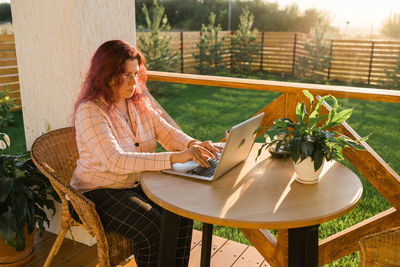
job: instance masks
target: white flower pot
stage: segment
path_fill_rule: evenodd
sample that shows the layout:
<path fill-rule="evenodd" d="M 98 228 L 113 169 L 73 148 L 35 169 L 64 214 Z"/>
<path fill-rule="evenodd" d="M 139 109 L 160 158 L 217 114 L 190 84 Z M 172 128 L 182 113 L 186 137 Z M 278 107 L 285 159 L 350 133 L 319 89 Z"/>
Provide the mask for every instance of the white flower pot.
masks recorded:
<path fill-rule="evenodd" d="M 321 173 L 325 162 L 324 158 L 321 166 L 316 172 L 314 169 L 314 163 L 311 159 L 311 157 L 308 157 L 301 162 L 300 163 L 300 158 L 297 162 L 297 163 L 293 162 L 296 174 L 296 180 L 301 183 L 309 184 L 313 184 L 319 182 Z"/>

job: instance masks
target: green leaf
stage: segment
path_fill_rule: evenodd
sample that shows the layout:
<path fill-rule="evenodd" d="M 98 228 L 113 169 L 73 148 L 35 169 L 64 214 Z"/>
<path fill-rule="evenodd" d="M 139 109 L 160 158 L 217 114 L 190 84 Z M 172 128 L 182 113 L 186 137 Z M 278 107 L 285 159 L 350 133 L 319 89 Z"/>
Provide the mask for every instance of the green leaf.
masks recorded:
<path fill-rule="evenodd" d="M 22 194 L 17 194 L 15 197 L 14 201 L 14 205 L 16 213 L 20 218 L 25 218 L 25 217 L 27 213 L 28 206 L 27 205 L 27 201 L 26 197 Z"/>
<path fill-rule="evenodd" d="M 296 154 L 300 154 L 301 153 L 301 149 L 302 137 L 297 137 L 299 136 L 295 137 L 294 136 L 293 143 L 293 150 Z"/>
<path fill-rule="evenodd" d="M 302 152 L 303 152 L 305 157 L 311 156 L 311 155 L 313 152 L 313 143 L 309 142 L 303 142 L 301 145 Z"/>
<path fill-rule="evenodd" d="M 308 126 L 312 128 L 316 126 L 318 119 L 318 113 L 315 109 L 310 115 L 308 118 Z"/>
<path fill-rule="evenodd" d="M 314 101 L 314 96 L 307 90 L 303 90 L 303 94 L 310 100 L 310 104 L 313 105 Z"/>
<path fill-rule="evenodd" d="M 22 251 L 25 247 L 25 238 L 24 227 L 22 226 L 18 227 L 18 228 L 16 232 L 15 245 L 16 251 Z"/>
<path fill-rule="evenodd" d="M 341 111 L 335 114 L 330 122 L 330 126 L 328 127 L 333 127 L 340 124 L 344 122 L 349 118 L 351 117 L 353 110 L 352 108 Z"/>
<path fill-rule="evenodd" d="M 305 111 L 305 107 L 304 103 L 298 103 L 296 107 L 296 116 L 298 120 L 299 123 L 304 124 L 304 120 L 306 116 Z"/>
<path fill-rule="evenodd" d="M 322 121 L 328 116 L 326 115 L 322 115 L 318 117 L 317 120 L 316 124 L 317 124 Z"/>
<path fill-rule="evenodd" d="M 13 178 L 9 177 L 3 177 L 5 178 L 0 178 L 0 202 L 4 202 L 8 196 L 12 189 L 14 184 L 15 183 Z"/>
<path fill-rule="evenodd" d="M 0 217 L 0 233 L 3 240 L 8 244 L 14 247 L 17 228 L 17 221 L 15 215 L 9 212 L 4 212 Z"/>
<path fill-rule="evenodd" d="M 321 97 L 315 108 L 315 111 L 319 112 L 320 108 L 325 100 L 331 97 L 330 95 L 326 95 L 326 96 Z"/>
<path fill-rule="evenodd" d="M 297 163 L 296 162 L 298 161 L 299 157 L 299 153 L 293 152 L 292 151 L 291 155 L 293 162 Z"/>
<path fill-rule="evenodd" d="M 323 153 L 321 150 L 316 150 L 314 154 L 314 159 L 313 157 L 314 165 L 314 170 L 317 171 L 321 166 L 324 158 Z"/>

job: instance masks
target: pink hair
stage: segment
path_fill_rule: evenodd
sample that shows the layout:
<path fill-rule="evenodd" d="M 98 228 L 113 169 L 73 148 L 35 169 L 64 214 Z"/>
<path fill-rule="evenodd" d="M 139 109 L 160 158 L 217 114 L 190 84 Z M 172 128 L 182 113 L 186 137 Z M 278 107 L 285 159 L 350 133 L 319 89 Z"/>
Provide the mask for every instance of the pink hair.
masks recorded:
<path fill-rule="evenodd" d="M 96 51 L 92 58 L 90 67 L 87 73 L 77 100 L 74 107 L 73 120 L 73 125 L 75 128 L 75 114 L 80 104 L 85 102 L 94 100 L 102 96 L 110 108 L 113 103 L 113 91 L 109 84 L 113 81 L 114 82 L 113 86 L 119 87 L 123 84 L 124 80 L 121 74 L 125 73 L 124 66 L 125 60 L 137 60 L 139 65 L 139 75 L 134 94 L 131 98 L 137 107 L 142 108 L 146 99 L 142 92 L 146 89 L 146 84 L 147 78 L 145 64 L 145 59 L 141 52 L 128 43 L 120 40 L 111 40 L 102 44 Z"/>

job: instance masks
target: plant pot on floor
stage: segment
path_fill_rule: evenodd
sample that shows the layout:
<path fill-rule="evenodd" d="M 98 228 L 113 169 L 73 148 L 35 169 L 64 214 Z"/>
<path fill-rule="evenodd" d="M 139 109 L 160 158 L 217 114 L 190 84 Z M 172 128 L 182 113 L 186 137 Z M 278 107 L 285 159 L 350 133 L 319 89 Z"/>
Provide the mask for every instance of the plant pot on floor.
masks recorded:
<path fill-rule="evenodd" d="M 33 254 L 35 230 L 29 235 L 26 226 L 24 230 L 25 234 L 25 246 L 24 250 L 20 251 L 16 251 L 15 247 L 10 246 L 2 240 L 0 235 L 0 267 L 10 267 L 25 266 L 31 259 L 34 254 Z"/>
<path fill-rule="evenodd" d="M 296 180 L 301 183 L 308 184 L 313 184 L 319 182 L 321 173 L 324 165 L 325 163 L 325 158 L 322 163 L 322 164 L 318 170 L 316 172 L 314 169 L 314 163 L 311 159 L 311 157 L 307 157 L 301 162 L 300 163 L 300 158 L 295 164 L 293 161 L 296 174 Z"/>

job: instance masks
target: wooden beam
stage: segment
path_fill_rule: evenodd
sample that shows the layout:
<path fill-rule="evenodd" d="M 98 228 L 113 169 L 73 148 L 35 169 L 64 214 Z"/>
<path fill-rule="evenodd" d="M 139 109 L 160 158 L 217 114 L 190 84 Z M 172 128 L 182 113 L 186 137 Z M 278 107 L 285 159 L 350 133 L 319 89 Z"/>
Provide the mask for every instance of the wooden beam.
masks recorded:
<path fill-rule="evenodd" d="M 400 191 L 400 176 L 376 153 L 366 142 L 362 142 L 366 150 L 358 150 L 354 151 L 348 148 L 343 150 L 343 154 L 360 172 L 382 195 L 393 206 L 397 209 L 400 209 L 400 194 L 396 193 Z M 343 123 L 333 129 L 353 139 L 360 139 L 361 137 L 347 123 Z M 321 109 L 323 113 L 327 114 L 331 108 L 326 102 Z"/>
<path fill-rule="evenodd" d="M 363 144 L 367 149 L 363 151 L 353 151 L 349 149 L 344 149 L 343 154 L 360 172 L 382 195 L 385 199 L 389 201 L 391 205 L 400 210 L 400 193 L 400 176 L 377 154 L 365 141 Z M 344 134 L 354 138 L 360 138 L 358 134 L 346 123 L 338 127 L 339 131 Z"/>
<path fill-rule="evenodd" d="M 390 102 L 400 103 L 400 91 L 396 90 L 391 90 L 368 88 L 363 88 L 339 86 L 286 82 L 262 80 L 237 78 L 230 77 L 212 76 L 189 74 L 185 74 L 154 71 L 148 71 L 147 74 L 149 80 L 179 83 L 204 85 L 211 86 L 236 88 L 254 90 L 283 92 L 285 93 L 289 92 L 298 93 L 305 89 L 309 90 L 313 95 L 326 95 L 331 94 L 337 97 L 375 101 Z"/>
<path fill-rule="evenodd" d="M 248 229 L 240 228 L 241 231 L 251 243 L 260 253 L 268 262 L 271 266 L 276 267 L 280 266 L 278 260 L 276 256 L 277 252 L 277 242 L 275 238 L 268 230 L 264 229 Z"/>
<path fill-rule="evenodd" d="M 288 265 L 288 230 L 286 229 L 280 229 L 282 230 L 278 230 L 277 240 L 276 255 L 278 266 L 287 267 Z"/>
<path fill-rule="evenodd" d="M 277 240 L 267 229 L 244 229 L 240 229 L 245 236 L 267 261 L 271 266 L 276 267 L 287 267 L 288 261 L 288 230 L 284 229 L 278 230 Z"/>
<path fill-rule="evenodd" d="M 378 232 L 383 231 L 389 228 L 395 227 L 400 225 L 400 212 L 393 208 L 391 208 L 344 230 L 329 237 L 319 242 L 319 264 L 320 266 L 328 263 L 334 260 L 341 258 L 359 250 L 358 243 L 361 237 Z"/>

